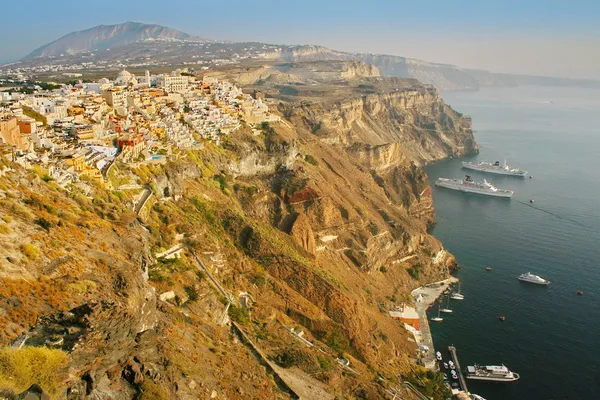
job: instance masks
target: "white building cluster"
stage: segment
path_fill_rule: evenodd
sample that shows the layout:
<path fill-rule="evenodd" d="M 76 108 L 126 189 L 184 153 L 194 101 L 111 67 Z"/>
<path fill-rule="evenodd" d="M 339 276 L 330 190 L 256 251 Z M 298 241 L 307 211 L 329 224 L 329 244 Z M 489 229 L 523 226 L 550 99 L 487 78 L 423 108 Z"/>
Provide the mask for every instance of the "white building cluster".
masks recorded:
<path fill-rule="evenodd" d="M 266 121 L 277 121 L 279 117 L 271 114 L 267 106 L 259 99 L 254 99 L 233 84 L 206 77 L 200 81 L 185 69 L 168 74 L 151 75 L 148 71 L 138 77 L 123 69 L 113 81 L 103 78 L 95 82 L 59 85 L 57 89 L 43 90 L 37 85 L 31 94 L 14 91 L 0 91 L 0 147 L 16 161 L 30 168 L 36 165 L 59 184 L 66 187 L 72 184 L 83 184 L 86 179 L 107 184 L 107 175 L 114 161 L 142 163 L 165 162 L 166 156 L 180 150 L 199 149 L 206 140 L 220 144 L 224 136 L 230 135 L 245 124 L 251 126 Z"/>

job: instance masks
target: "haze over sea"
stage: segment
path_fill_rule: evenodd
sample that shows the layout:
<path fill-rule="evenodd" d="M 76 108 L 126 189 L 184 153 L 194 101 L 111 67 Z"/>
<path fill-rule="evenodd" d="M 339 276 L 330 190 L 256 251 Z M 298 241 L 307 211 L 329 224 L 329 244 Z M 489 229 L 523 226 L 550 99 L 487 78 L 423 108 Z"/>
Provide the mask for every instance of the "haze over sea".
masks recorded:
<path fill-rule="evenodd" d="M 435 347 L 446 355 L 448 345 L 455 344 L 462 368 L 474 364 L 503 364 L 521 375 L 521 379 L 515 383 L 468 382 L 470 391 L 491 400 L 510 399 L 600 399 L 600 90 L 566 88 L 520 87 L 516 88 L 486 89 L 476 92 L 444 92 L 443 97 L 454 109 L 472 116 L 476 139 L 481 148 L 480 154 L 463 160 L 500 161 L 527 170 L 535 179 L 499 176 L 461 170 L 460 160 L 452 159 L 426 168 L 432 185 L 439 176 L 461 177 L 467 172 L 476 180 L 487 179 L 499 188 L 515 190 L 515 195 L 509 200 L 466 194 L 442 188 L 433 188 L 437 223 L 433 232 L 456 257 L 462 269 L 458 272 L 465 300 L 452 302 L 454 314 L 445 315 L 442 324 L 431 323 Z M 519 282 L 516 277 L 529 271 L 553 282 L 547 287 Z M 584 296 L 577 296 L 577 290 L 583 290 Z M 498 316 L 507 316 L 502 323 Z"/>

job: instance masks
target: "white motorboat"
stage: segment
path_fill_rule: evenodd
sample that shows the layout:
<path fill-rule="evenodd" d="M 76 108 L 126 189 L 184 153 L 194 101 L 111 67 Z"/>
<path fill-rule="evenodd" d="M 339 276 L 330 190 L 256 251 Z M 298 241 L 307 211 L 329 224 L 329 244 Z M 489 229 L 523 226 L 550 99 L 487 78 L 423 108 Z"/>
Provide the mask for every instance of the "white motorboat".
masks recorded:
<path fill-rule="evenodd" d="M 494 365 L 484 366 L 475 364 L 474 366 L 467 366 L 467 378 L 476 380 L 497 381 L 511 382 L 519 379 L 520 377 L 518 373 L 511 372 L 506 366 L 502 365 Z"/>
<path fill-rule="evenodd" d="M 550 281 L 544 279 L 537 275 L 534 275 L 529 272 L 519 275 L 518 279 L 525 282 L 537 284 L 542 285 L 546 285 L 550 284 Z"/>

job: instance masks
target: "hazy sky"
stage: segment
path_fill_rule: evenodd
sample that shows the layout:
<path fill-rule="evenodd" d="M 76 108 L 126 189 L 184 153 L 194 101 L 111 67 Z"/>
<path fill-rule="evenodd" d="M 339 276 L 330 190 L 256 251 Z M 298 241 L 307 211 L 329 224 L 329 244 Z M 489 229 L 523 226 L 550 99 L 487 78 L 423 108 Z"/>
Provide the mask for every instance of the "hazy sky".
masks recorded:
<path fill-rule="evenodd" d="M 212 1 L 194 0 L 113 0 L 91 1 L 86 0 L 20 1 L 3 1 L 0 7 L 3 17 L 0 23 L 0 63 L 16 60 L 38 47 L 72 31 L 85 29 L 100 24 L 113 24 L 131 20 L 164 25 L 207 38 L 241 41 L 248 40 L 287 44 L 318 44 L 345 51 L 372 52 L 399 55 L 437 62 L 451 63 L 466 68 L 480 68 L 500 72 L 595 78 L 600 80 L 600 0 L 504 0 L 500 1 L 442 0 L 383 1 L 371 0 L 354 1 L 322 0 L 287 1 L 245 0 Z"/>

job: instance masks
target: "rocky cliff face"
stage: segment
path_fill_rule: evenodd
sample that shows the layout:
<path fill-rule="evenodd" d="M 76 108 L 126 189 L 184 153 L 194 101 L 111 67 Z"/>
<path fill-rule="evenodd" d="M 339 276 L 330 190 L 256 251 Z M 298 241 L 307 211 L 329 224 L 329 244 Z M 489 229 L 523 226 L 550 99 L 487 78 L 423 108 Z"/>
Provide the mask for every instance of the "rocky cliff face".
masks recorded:
<path fill-rule="evenodd" d="M 396 384 L 392 378 L 410 372 L 415 348 L 402 324 L 390 318 L 387 311 L 407 299 L 412 288 L 447 275 L 454 260 L 426 230 L 433 217 L 431 193 L 422 163 L 476 150 L 468 119 L 445 106 L 435 89 L 407 80 L 377 77 L 367 65 L 343 62 L 326 67 L 323 63 L 267 67 L 300 78 L 300 85 L 256 79 L 247 90 L 262 90 L 274 103 L 273 112 L 280 113 L 281 121 L 256 127 L 242 126 L 219 149 L 208 142 L 202 151 L 186 153 L 165 166 L 132 168 L 121 164 L 113 168 L 118 179 L 151 187 L 155 194 L 139 217 L 129 210 L 138 193 L 112 192 L 100 187 L 93 188 L 93 199 L 67 192 L 20 169 L 8 173 L 9 183 L 0 185 L 0 211 L 14 217 L 4 220 L 0 265 L 0 339 L 5 345 L 27 333 L 30 346 L 49 343 L 69 354 L 60 393 L 70 399 L 267 398 L 328 398 L 339 397 L 382 398 Z M 223 73 L 262 77 L 264 72 L 234 69 Z M 341 354 L 350 361 L 351 371 L 334 362 Z M 171 248 L 180 258 L 162 258 Z"/>
<path fill-rule="evenodd" d="M 360 158 L 376 169 L 391 165 L 406 159 L 421 164 L 451 156 L 460 156 L 477 150 L 472 134 L 470 118 L 462 116 L 444 103 L 436 89 L 432 87 L 421 87 L 417 89 L 405 89 L 348 98 L 331 104 L 305 103 L 299 105 L 282 106 L 283 111 L 297 124 L 300 119 L 310 126 L 312 131 L 320 140 L 348 147 Z"/>

